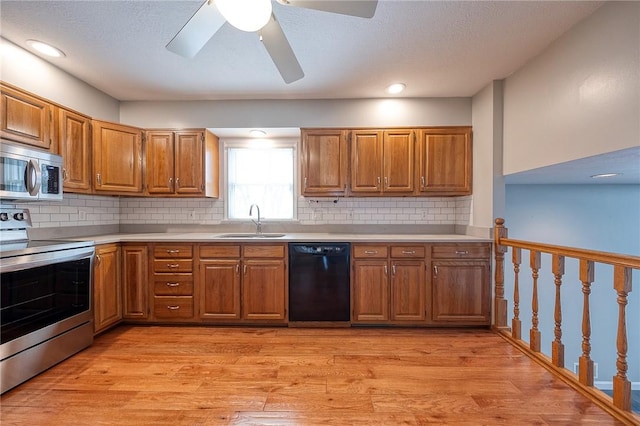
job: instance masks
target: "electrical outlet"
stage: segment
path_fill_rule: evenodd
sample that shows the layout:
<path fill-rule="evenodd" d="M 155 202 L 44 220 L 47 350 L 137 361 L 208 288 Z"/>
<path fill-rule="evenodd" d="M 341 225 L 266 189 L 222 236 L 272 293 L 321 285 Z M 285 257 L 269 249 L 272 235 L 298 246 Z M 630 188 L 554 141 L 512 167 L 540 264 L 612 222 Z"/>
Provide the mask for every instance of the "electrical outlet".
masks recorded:
<path fill-rule="evenodd" d="M 188 219 L 191 220 L 195 220 L 195 211 L 193 210 L 189 210 L 188 213 Z"/>
<path fill-rule="evenodd" d="M 88 219 L 86 218 L 87 212 L 84 210 L 78 210 L 78 220 L 81 221 L 85 221 Z"/>

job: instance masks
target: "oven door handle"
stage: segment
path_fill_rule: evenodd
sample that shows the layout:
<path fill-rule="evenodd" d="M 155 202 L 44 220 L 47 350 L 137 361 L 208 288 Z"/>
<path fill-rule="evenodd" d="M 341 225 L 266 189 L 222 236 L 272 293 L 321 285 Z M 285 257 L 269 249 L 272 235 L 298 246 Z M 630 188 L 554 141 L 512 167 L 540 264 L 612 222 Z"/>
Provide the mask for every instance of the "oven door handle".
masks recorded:
<path fill-rule="evenodd" d="M 38 195 L 41 184 L 41 173 L 38 162 L 32 158 L 28 163 L 26 173 L 26 186 L 28 191 L 31 196 L 35 196 Z"/>

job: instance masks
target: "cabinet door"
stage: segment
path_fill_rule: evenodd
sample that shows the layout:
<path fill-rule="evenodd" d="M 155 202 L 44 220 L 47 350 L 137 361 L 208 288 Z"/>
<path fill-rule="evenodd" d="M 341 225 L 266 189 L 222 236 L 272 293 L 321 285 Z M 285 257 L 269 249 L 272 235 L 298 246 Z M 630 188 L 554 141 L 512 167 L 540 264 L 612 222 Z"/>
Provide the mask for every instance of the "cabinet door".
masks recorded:
<path fill-rule="evenodd" d="M 90 118 L 64 109 L 60 107 L 58 115 L 58 129 L 59 153 L 63 158 L 63 187 L 65 192 L 87 193 L 91 192 L 91 183 Z"/>
<path fill-rule="evenodd" d="M 175 192 L 178 194 L 202 194 L 204 190 L 203 179 L 203 164 L 204 160 L 203 141 L 204 136 L 202 132 L 176 132 L 175 137 Z"/>
<path fill-rule="evenodd" d="M 100 121 L 93 121 L 93 149 L 95 181 L 95 192 L 129 193 L 142 193 L 142 175 L 141 162 L 142 146 L 141 142 L 142 134 L 141 129 Z"/>
<path fill-rule="evenodd" d="M 432 309 L 434 321 L 451 323 L 490 324 L 490 293 L 488 285 L 489 281 L 489 263 L 485 261 L 443 261 L 432 261 L 432 278 L 433 304 Z"/>
<path fill-rule="evenodd" d="M 0 136 L 6 139 L 36 146 L 48 150 L 51 146 L 52 108 L 50 104 L 43 100 L 20 91 L 2 85 L 0 86 L 1 98 L 1 119 Z"/>
<path fill-rule="evenodd" d="M 345 196 L 347 180 L 347 150 L 346 131 L 338 129 L 324 129 L 320 130 L 308 129 L 302 129 L 301 165 L 302 175 L 302 194 L 309 196 Z"/>
<path fill-rule="evenodd" d="M 391 262 L 391 319 L 395 321 L 424 321 L 426 318 L 426 308 L 425 310 L 426 298 L 425 265 L 424 261 L 412 260 L 397 260 Z"/>
<path fill-rule="evenodd" d="M 463 128 L 458 130 L 453 129 L 437 130 L 423 130 L 421 134 L 420 147 L 420 191 L 443 195 L 467 195 L 471 193 L 471 166 L 472 162 L 471 139 L 471 133 L 470 128 Z"/>
<path fill-rule="evenodd" d="M 96 250 L 94 277 L 94 332 L 97 333 L 116 323 L 121 320 L 122 316 L 121 287 L 120 272 L 120 247 L 117 245 L 107 245 L 105 246 L 99 246 Z"/>
<path fill-rule="evenodd" d="M 198 296 L 199 300 L 199 314 L 202 319 L 240 319 L 240 261 L 236 259 L 229 259 L 225 260 L 200 260 L 200 279 Z"/>
<path fill-rule="evenodd" d="M 123 317 L 129 319 L 147 319 L 149 314 L 148 297 L 149 292 L 148 285 L 148 249 L 146 245 L 125 245 L 122 247 L 123 269 Z"/>
<path fill-rule="evenodd" d="M 377 322 L 389 320 L 389 294 L 388 265 L 386 260 L 359 260 L 353 262 L 352 297 L 352 321 L 370 321 Z"/>
<path fill-rule="evenodd" d="M 389 130 L 384 132 L 383 146 L 384 164 L 384 177 L 383 188 L 384 192 L 395 193 L 410 193 L 414 191 L 414 187 L 415 171 L 414 167 L 415 149 L 415 135 L 414 130 Z"/>
<path fill-rule="evenodd" d="M 350 191 L 353 193 L 380 193 L 382 189 L 382 177 L 383 139 L 383 132 L 378 130 L 358 130 L 351 133 L 351 182 Z"/>
<path fill-rule="evenodd" d="M 242 301 L 243 319 L 248 320 L 277 320 L 282 321 L 286 318 L 285 307 L 285 290 L 286 286 L 285 273 L 285 265 L 284 260 L 252 260 L 244 260 L 242 282 Z"/>
<path fill-rule="evenodd" d="M 174 180 L 174 136 L 173 132 L 152 131 L 147 133 L 145 143 L 145 156 L 146 162 L 145 167 L 146 185 L 148 194 L 170 194 L 174 192 L 175 183 Z"/>

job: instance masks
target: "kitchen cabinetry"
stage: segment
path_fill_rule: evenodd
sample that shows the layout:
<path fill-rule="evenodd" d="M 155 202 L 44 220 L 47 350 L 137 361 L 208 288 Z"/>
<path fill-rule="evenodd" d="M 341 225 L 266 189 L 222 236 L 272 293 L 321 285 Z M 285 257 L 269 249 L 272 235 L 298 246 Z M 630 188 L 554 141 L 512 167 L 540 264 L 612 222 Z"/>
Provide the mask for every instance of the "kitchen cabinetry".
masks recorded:
<path fill-rule="evenodd" d="M 203 245 L 199 247 L 199 282 L 198 286 L 199 318 L 206 320 L 239 320 L 241 316 L 241 277 L 240 273 L 241 255 L 241 246 L 237 244 Z"/>
<path fill-rule="evenodd" d="M 152 264 L 150 276 L 150 282 L 153 296 L 152 311 L 152 319 L 159 321 L 166 321 L 177 322 L 194 320 L 194 289 L 193 266 L 193 244 L 173 244 L 159 243 L 150 245 L 152 256 Z"/>
<path fill-rule="evenodd" d="M 419 160 L 418 172 L 419 180 L 419 193 L 426 195 L 432 194 L 438 196 L 465 195 L 471 194 L 472 172 L 472 158 L 471 127 L 460 127 L 458 128 L 434 128 L 421 130 L 418 144 Z"/>
<path fill-rule="evenodd" d="M 146 244 L 135 244 L 127 243 L 122 245 L 122 249 L 123 271 L 122 275 L 123 297 L 123 318 L 129 320 L 147 320 L 149 315 L 148 294 L 148 277 L 149 273 L 148 264 L 148 249 Z"/>
<path fill-rule="evenodd" d="M 490 325 L 490 255 L 491 249 L 490 244 L 477 244 L 433 244 L 431 256 L 432 308 L 433 321 L 439 323 L 473 325 Z"/>
<path fill-rule="evenodd" d="M 309 196 L 346 196 L 348 166 L 347 131 L 342 129 L 302 129 L 301 155 L 302 195 Z"/>
<path fill-rule="evenodd" d="M 350 192 L 357 195 L 410 195 L 414 193 L 415 131 L 411 129 L 383 130 L 355 130 L 351 132 L 351 167 L 350 172 L 351 179 Z"/>
<path fill-rule="evenodd" d="M 142 192 L 142 130 L 137 128 L 108 122 L 93 120 L 93 159 L 94 189 L 96 193 L 132 194 Z"/>
<path fill-rule="evenodd" d="M 122 319 L 121 276 L 120 245 L 116 244 L 109 244 L 96 246 L 96 254 L 94 264 L 93 292 L 94 310 L 94 333 L 98 333 L 117 323 Z"/>
<path fill-rule="evenodd" d="M 21 90 L 2 84 L 0 85 L 1 103 L 0 114 L 1 118 L 0 131 L 0 136 L 5 139 L 27 144 L 49 150 L 52 144 L 52 130 L 53 124 L 52 105 L 45 100 Z"/>
<path fill-rule="evenodd" d="M 199 315 L 202 320 L 244 322 L 272 322 L 281 323 L 286 321 L 286 290 L 287 286 L 286 267 L 286 244 L 204 244 L 199 247 L 199 281 L 198 285 Z"/>
<path fill-rule="evenodd" d="M 58 144 L 57 151 L 63 158 L 63 188 L 65 192 L 86 193 L 91 193 L 91 141 L 90 137 L 91 119 L 88 117 L 63 108 L 56 107 L 56 127 L 58 138 Z"/>
<path fill-rule="evenodd" d="M 352 321 L 357 322 L 380 323 L 398 323 L 409 322 L 424 323 L 426 316 L 425 245 L 380 245 L 358 244 L 353 246 L 352 311 Z"/>
<path fill-rule="evenodd" d="M 146 192 L 152 195 L 169 195 L 218 197 L 218 149 L 218 139 L 212 134 L 203 130 L 185 130 L 181 131 L 159 130 L 147 131 L 145 142 Z"/>

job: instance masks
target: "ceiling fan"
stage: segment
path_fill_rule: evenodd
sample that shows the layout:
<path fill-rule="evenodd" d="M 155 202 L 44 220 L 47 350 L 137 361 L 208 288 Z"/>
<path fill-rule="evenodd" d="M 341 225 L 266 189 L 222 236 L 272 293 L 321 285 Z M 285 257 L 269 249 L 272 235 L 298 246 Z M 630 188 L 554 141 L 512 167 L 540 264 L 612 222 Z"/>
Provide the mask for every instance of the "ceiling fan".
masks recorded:
<path fill-rule="evenodd" d="M 281 75 L 287 85 L 304 77 L 304 73 L 281 27 L 272 11 L 271 0 L 207 0 L 202 5 L 165 47 L 169 50 L 184 57 L 193 58 L 226 21 L 242 31 L 259 32 L 260 38 Z M 374 0 L 276 0 L 281 4 L 364 18 L 370 18 L 374 16 L 378 1 Z"/>

